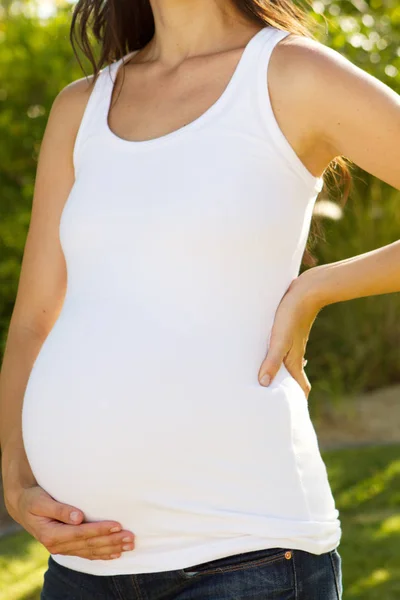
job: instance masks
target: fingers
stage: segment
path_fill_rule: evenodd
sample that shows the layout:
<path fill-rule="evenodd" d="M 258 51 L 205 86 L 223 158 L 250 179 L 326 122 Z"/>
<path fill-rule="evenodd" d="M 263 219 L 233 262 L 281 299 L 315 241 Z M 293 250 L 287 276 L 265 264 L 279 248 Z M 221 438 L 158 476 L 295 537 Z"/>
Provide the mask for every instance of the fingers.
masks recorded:
<path fill-rule="evenodd" d="M 47 546 L 57 543 L 61 545 L 63 544 L 85 542 L 93 538 L 116 535 L 110 530 L 114 529 L 113 522 L 103 521 L 99 522 L 85 523 L 76 526 L 59 523 L 55 521 L 51 521 L 46 524 L 42 525 L 41 543 Z M 125 535 L 132 535 L 131 533 L 124 530 Z"/>
<path fill-rule="evenodd" d="M 78 555 L 88 557 L 92 559 L 101 558 L 114 554 L 121 554 L 122 552 L 129 551 L 134 549 L 134 536 L 126 531 L 106 536 L 91 537 L 87 539 L 71 540 L 73 541 L 61 543 L 57 540 L 54 544 L 47 545 L 47 549 L 53 554 Z"/>
<path fill-rule="evenodd" d="M 285 363 L 286 368 L 293 377 L 299 384 L 303 391 L 307 400 L 311 389 L 311 385 L 309 380 L 305 372 L 304 373 L 304 368 L 305 364 L 299 367 L 299 360 L 295 363 Z"/>
<path fill-rule="evenodd" d="M 277 359 L 272 359 L 268 357 L 263 361 L 261 366 L 259 376 L 259 380 L 260 384 L 264 386 L 268 386 L 274 378 L 280 367 L 282 360 L 278 361 Z"/>
<path fill-rule="evenodd" d="M 283 362 L 289 372 L 299 384 L 303 391 L 307 399 L 311 390 L 311 385 L 305 372 L 304 369 L 308 361 L 304 357 L 304 348 L 298 349 L 297 350 L 293 347 L 288 351 L 284 348 L 288 348 L 282 343 L 276 343 L 270 346 L 267 354 L 261 365 L 259 372 L 259 383 L 264 386 L 270 385 L 280 368 Z"/>
<path fill-rule="evenodd" d="M 271 344 L 266 356 L 263 361 L 260 368 L 258 376 L 259 382 L 262 386 L 268 386 L 272 381 L 276 375 L 281 366 L 284 359 L 288 352 L 286 344 L 275 343 L 274 345 Z"/>
<path fill-rule="evenodd" d="M 52 554 L 61 554 L 74 555 L 92 559 L 107 557 L 113 554 L 120 554 L 121 552 L 134 549 L 134 534 L 126 529 L 116 533 L 110 533 L 110 522 L 104 522 L 85 523 L 77 526 L 68 525 L 53 521 L 51 521 L 45 524 L 41 524 L 39 533 L 35 536 L 42 545 Z"/>
<path fill-rule="evenodd" d="M 86 523 L 81 523 L 84 516 L 81 510 L 71 505 L 58 502 L 51 497 L 44 489 L 39 486 L 26 494 L 26 504 L 28 527 L 36 539 L 52 554 L 69 554 L 93 559 L 101 557 L 107 559 L 113 554 L 120 555 L 123 545 L 133 542 L 134 536 L 130 531 L 122 531 L 121 525 L 116 521 L 105 521 Z M 122 538 L 129 538 L 129 542 L 122 544 Z M 74 513 L 78 515 L 78 521 L 73 520 Z"/>
<path fill-rule="evenodd" d="M 19 523 L 52 554 L 69 554 L 91 559 L 101 558 L 105 559 L 116 558 L 124 551 L 133 550 L 135 537 L 133 533 L 123 529 L 120 523 L 116 521 L 105 521 L 71 524 L 70 512 L 78 512 L 79 520 L 83 520 L 83 512 L 75 507 L 55 501 L 40 485 L 25 490 L 18 503 Z"/>

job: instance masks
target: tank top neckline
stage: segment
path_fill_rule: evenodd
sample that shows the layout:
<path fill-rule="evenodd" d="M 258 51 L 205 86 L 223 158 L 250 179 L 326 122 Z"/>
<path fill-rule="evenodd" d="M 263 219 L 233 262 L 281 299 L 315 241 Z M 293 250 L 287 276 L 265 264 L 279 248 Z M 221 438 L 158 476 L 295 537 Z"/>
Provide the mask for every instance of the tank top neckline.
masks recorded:
<path fill-rule="evenodd" d="M 227 103 L 232 96 L 235 88 L 238 84 L 242 74 L 250 57 L 251 52 L 260 38 L 274 30 L 273 26 L 267 25 L 252 36 L 245 46 L 233 72 L 224 90 L 214 103 L 210 106 L 198 117 L 187 124 L 173 131 L 158 137 L 145 140 L 128 140 L 119 136 L 111 130 L 109 123 L 109 115 L 113 90 L 115 85 L 116 78 L 121 64 L 136 54 L 139 50 L 132 51 L 106 67 L 111 75 L 108 79 L 108 84 L 105 99 L 106 103 L 105 114 L 105 121 L 104 125 L 107 136 L 115 143 L 126 149 L 137 150 L 142 150 L 157 147 L 182 137 L 187 134 L 203 126 L 216 112 L 221 110 Z"/>

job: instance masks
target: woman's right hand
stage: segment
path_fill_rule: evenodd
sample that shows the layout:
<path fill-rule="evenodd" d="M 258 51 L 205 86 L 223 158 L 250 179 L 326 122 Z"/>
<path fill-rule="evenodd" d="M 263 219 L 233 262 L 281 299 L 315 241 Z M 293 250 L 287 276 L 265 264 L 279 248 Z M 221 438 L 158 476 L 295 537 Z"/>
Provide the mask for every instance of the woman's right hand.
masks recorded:
<path fill-rule="evenodd" d="M 134 546 L 134 533 L 122 529 L 120 523 L 113 521 L 103 521 L 82 523 L 84 516 L 82 511 L 73 506 L 58 502 L 43 489 L 39 485 L 31 487 L 23 488 L 7 500 L 5 492 L 6 507 L 11 517 L 17 522 L 44 546 L 52 554 L 72 555 L 93 560 L 106 560 L 120 557 L 123 550 L 132 550 Z M 71 513 L 77 513 L 77 519 L 73 520 Z M 116 527 L 120 531 L 111 531 Z"/>

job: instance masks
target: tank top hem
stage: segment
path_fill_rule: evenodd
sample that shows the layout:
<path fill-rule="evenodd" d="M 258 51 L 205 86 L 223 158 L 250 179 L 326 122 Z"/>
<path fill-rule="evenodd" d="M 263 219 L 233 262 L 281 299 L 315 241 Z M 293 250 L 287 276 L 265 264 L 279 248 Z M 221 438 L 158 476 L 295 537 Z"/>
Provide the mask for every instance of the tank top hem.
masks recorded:
<path fill-rule="evenodd" d="M 85 559 L 68 555 L 51 554 L 52 558 L 60 565 L 84 573 L 101 576 L 139 574 L 183 569 L 195 565 L 236 554 L 272 548 L 281 548 L 285 550 L 299 550 L 318 555 L 331 551 L 340 546 L 341 530 L 334 533 L 329 539 L 323 542 L 294 536 L 285 538 L 257 537 L 248 536 L 234 537 L 222 540 L 213 540 L 207 541 L 201 546 L 196 546 L 179 550 L 169 550 L 156 556 L 149 556 L 147 560 L 142 558 L 136 564 L 133 557 L 135 550 L 123 553 L 120 558 L 105 561 Z M 125 558 L 124 554 L 129 554 Z"/>

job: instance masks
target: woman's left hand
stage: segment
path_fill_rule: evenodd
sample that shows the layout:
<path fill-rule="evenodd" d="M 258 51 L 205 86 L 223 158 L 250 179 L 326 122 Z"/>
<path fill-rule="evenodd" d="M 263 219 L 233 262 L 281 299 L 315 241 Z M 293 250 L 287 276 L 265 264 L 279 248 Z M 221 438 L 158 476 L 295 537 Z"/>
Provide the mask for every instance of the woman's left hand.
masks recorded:
<path fill-rule="evenodd" d="M 290 373 L 299 383 L 307 398 L 311 389 L 311 385 L 304 370 L 304 357 L 311 327 L 322 307 L 317 301 L 311 289 L 310 272 L 318 267 L 315 267 L 304 272 L 293 280 L 281 300 L 276 312 L 270 338 L 268 352 L 260 367 L 258 378 L 261 385 L 269 385 L 277 373 L 283 362 Z"/>

